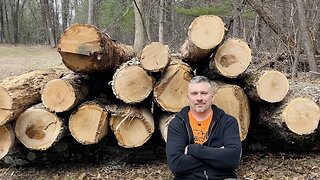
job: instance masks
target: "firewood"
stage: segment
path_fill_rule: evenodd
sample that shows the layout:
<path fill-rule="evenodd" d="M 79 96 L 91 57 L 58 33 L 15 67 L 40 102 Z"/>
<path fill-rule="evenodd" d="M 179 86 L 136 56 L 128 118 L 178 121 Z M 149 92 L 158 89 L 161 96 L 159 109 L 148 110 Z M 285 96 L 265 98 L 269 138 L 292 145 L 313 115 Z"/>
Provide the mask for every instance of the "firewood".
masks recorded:
<path fill-rule="evenodd" d="M 124 62 L 129 60 L 135 57 L 135 52 L 132 46 L 122 44 L 111 39 L 109 35 L 101 31 L 97 28 L 95 26 L 83 24 L 74 24 L 67 28 L 61 36 L 60 41 L 58 46 L 58 50 L 66 67 L 75 72 L 84 73 L 88 74 L 113 70 L 118 66 Z"/>
<path fill-rule="evenodd" d="M 16 121 L 15 128 L 15 133 L 17 138 L 23 145 L 29 149 L 36 150 L 46 150 L 53 146 L 57 142 L 65 135 L 65 131 L 64 122 L 63 118 L 59 117 L 57 114 L 53 113 L 46 109 L 44 105 L 40 103 L 30 107 L 21 114 Z"/>
<path fill-rule="evenodd" d="M 143 108 L 131 106 L 124 106 L 120 105 L 116 110 L 112 112 L 110 121 L 110 125 L 111 129 L 115 135 L 119 145 L 125 148 L 132 148 L 141 146 L 148 141 L 154 132 L 155 126 L 153 117 L 150 110 L 146 108 Z"/>
<path fill-rule="evenodd" d="M 161 71 L 169 64 L 170 60 L 170 56 L 168 47 L 158 42 L 152 42 L 152 43 L 148 45 L 141 51 L 140 62 L 142 67 L 146 70 L 152 72 L 157 72 Z"/>
<path fill-rule="evenodd" d="M 251 62 L 252 58 L 251 54 L 251 50 L 246 42 L 242 40 L 235 38 L 231 38 L 226 41 L 220 46 L 218 48 L 214 56 L 210 61 L 209 66 L 210 70 L 223 76 L 229 78 L 236 78 L 246 70 Z"/>
<path fill-rule="evenodd" d="M 157 104 L 165 111 L 173 112 L 177 112 L 181 110 L 184 106 L 188 105 L 187 95 L 188 85 L 191 79 L 192 75 L 192 71 L 191 67 L 187 64 L 180 61 L 172 61 L 168 67 L 165 70 L 163 75 L 155 87 L 153 93 L 154 98 Z"/>
<path fill-rule="evenodd" d="M 236 85 L 228 84 L 221 82 L 216 81 L 212 81 L 212 83 L 214 90 L 214 95 L 213 104 L 214 104 L 225 111 L 225 113 L 226 113 L 235 117 L 238 122 L 239 126 L 240 137 L 241 141 L 245 140 L 249 130 L 250 120 L 250 110 L 249 101 L 246 94 L 245 93 L 242 88 Z"/>
<path fill-rule="evenodd" d="M 289 82 L 285 75 L 282 73 L 278 71 L 273 70 L 270 70 L 266 71 L 260 71 L 256 72 L 256 71 L 248 73 L 245 80 L 246 84 L 246 85 L 245 89 L 249 98 L 258 102 L 262 101 L 263 100 L 267 102 L 273 103 L 282 101 L 285 97 L 287 94 L 289 90 Z"/>
<path fill-rule="evenodd" d="M 195 18 L 189 27 L 188 32 L 188 37 L 184 43 L 180 48 L 180 51 L 185 61 L 189 62 L 196 61 L 200 61 L 206 59 L 208 59 L 212 52 L 212 49 L 216 47 L 223 39 L 225 33 L 225 29 L 223 21 L 218 16 L 210 15 L 205 15 Z"/>
<path fill-rule="evenodd" d="M 69 71 L 65 68 L 51 68 L 48 69 L 32 71 L 28 73 L 17 76 L 10 77 L 3 79 L 0 83 L 0 125 L 4 124 L 16 118 L 26 109 L 32 105 L 37 103 L 41 100 L 41 96 L 40 92 L 43 87 L 48 81 L 59 78 Z"/>
<path fill-rule="evenodd" d="M 169 124 L 173 119 L 175 116 L 175 114 L 169 113 L 164 113 L 164 114 L 160 116 L 159 121 L 159 127 L 161 135 L 161 136 L 166 143 L 167 141 L 167 133 Z"/>
<path fill-rule="evenodd" d="M 1 159 L 9 153 L 13 147 L 15 143 L 15 136 L 13 128 L 9 124 L 5 124 L 0 126 L 0 159 Z"/>
<path fill-rule="evenodd" d="M 51 111 L 58 112 L 62 112 L 67 111 L 74 107 L 83 101 L 87 96 L 89 92 L 89 87 L 87 81 L 88 81 L 87 77 L 71 73 L 59 79 L 55 79 L 48 82 L 43 89 L 41 96 L 42 103 Z"/>

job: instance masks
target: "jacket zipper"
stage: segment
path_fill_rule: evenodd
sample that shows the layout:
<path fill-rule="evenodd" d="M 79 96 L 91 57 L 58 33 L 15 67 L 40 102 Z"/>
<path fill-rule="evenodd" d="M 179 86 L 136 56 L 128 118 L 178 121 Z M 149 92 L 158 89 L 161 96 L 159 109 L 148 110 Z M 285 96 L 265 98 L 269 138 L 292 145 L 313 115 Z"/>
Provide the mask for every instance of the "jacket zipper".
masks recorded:
<path fill-rule="evenodd" d="M 209 179 L 207 173 L 205 169 L 204 171 L 204 175 L 207 180 Z"/>

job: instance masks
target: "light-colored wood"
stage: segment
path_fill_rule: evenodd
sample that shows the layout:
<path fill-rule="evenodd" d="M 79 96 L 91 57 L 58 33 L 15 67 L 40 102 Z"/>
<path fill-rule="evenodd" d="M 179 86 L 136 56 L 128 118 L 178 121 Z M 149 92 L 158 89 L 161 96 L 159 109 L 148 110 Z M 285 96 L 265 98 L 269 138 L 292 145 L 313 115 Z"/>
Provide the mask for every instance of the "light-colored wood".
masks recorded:
<path fill-rule="evenodd" d="M 113 77 L 112 83 L 112 89 L 115 96 L 126 103 L 137 103 L 142 101 L 149 96 L 149 95 L 153 89 L 154 84 L 154 80 L 152 76 L 148 74 L 146 70 L 143 69 L 140 65 L 138 61 L 136 61 L 132 60 L 125 63 L 118 68 Z"/>
<path fill-rule="evenodd" d="M 26 147 L 32 150 L 46 150 L 53 146 L 57 142 L 61 139 L 64 134 L 64 128 L 63 119 L 55 114 L 46 109 L 43 104 L 38 104 L 31 107 L 26 110 L 20 115 L 16 121 L 15 128 L 15 133 L 18 140 Z"/>
<path fill-rule="evenodd" d="M 112 39 L 105 33 L 101 31 L 96 27 L 92 25 L 80 24 L 74 24 L 67 28 L 61 36 L 58 46 L 58 50 L 66 67 L 75 72 L 85 73 L 89 74 L 93 73 L 111 71 L 113 70 L 122 63 L 131 59 L 135 56 L 135 52 L 132 46 L 127 45 L 116 42 Z"/>
<path fill-rule="evenodd" d="M 179 112 L 183 107 L 188 105 L 187 94 L 189 81 L 191 80 L 192 76 L 192 71 L 191 67 L 187 64 L 180 61 L 172 61 L 169 66 L 165 69 L 164 74 L 156 85 L 153 92 L 154 98 L 156 102 L 164 111 L 175 112 Z"/>
<path fill-rule="evenodd" d="M 132 148 L 141 146 L 150 139 L 155 129 L 154 120 L 150 110 L 146 108 L 141 108 L 130 106 L 119 106 L 112 114 L 110 121 L 110 126 L 117 140 L 119 145 L 125 148 Z"/>
<path fill-rule="evenodd" d="M 87 101 L 78 107 L 72 114 L 69 119 L 69 129 L 71 133 L 71 134 L 74 138 L 75 139 L 82 144 L 86 145 L 91 144 L 95 144 L 99 142 L 102 138 L 106 136 L 108 132 L 108 128 L 109 118 L 107 111 L 104 107 L 104 105 L 99 103 L 95 101 Z"/>
<path fill-rule="evenodd" d="M 183 57 L 187 61 L 200 61 L 210 57 L 211 52 L 212 54 L 212 49 L 216 47 L 223 39 L 225 33 L 225 29 L 223 21 L 218 16 L 210 15 L 202 15 L 193 20 L 193 21 L 189 27 L 188 32 L 188 37 L 184 43 L 180 48 L 180 51 Z"/>
<path fill-rule="evenodd" d="M 230 78 L 234 78 L 238 77 L 238 75 L 242 74 L 248 67 L 252 60 L 251 50 L 246 42 L 242 40 L 235 38 L 229 38 L 228 40 L 224 42 L 221 46 L 219 46 L 214 56 L 210 61 L 209 66 L 211 70 L 223 76 Z"/>
<path fill-rule="evenodd" d="M 0 128 L 0 160 L 8 154 L 13 147 L 15 143 L 15 136 L 13 128 L 8 124 L 4 125 L 1 125 Z"/>
<path fill-rule="evenodd" d="M 88 81 L 87 77 L 79 75 L 73 74 L 73 73 L 67 75 L 60 79 L 55 79 L 48 82 L 43 89 L 41 96 L 42 103 L 50 110 L 56 112 L 62 112 L 67 111 L 74 107 L 83 101 L 87 96 L 89 92 L 89 87 L 87 81 Z"/>
<path fill-rule="evenodd" d="M 170 60 L 169 48 L 161 43 L 157 42 L 153 42 L 148 45 L 141 51 L 140 62 L 142 67 L 146 70 L 152 72 L 157 72 L 161 71 L 169 64 Z"/>
<path fill-rule="evenodd" d="M 159 127 L 161 135 L 161 136 L 166 143 L 167 141 L 167 134 L 169 123 L 174 119 L 175 115 L 175 114 L 170 113 L 166 113 L 162 115 L 161 115 L 159 119 Z"/>
<path fill-rule="evenodd" d="M 282 73 L 278 71 L 274 70 L 267 70 L 269 71 L 264 71 L 252 72 L 248 73 L 245 80 L 246 84 L 246 88 L 245 88 L 250 99 L 257 101 L 257 102 L 264 101 L 272 103 L 279 102 L 283 100 L 287 94 L 289 90 L 289 82 L 285 75 Z"/>
<path fill-rule="evenodd" d="M 49 81 L 60 77 L 69 72 L 66 68 L 51 68 L 49 69 L 37 70 L 29 72 L 21 75 L 10 77 L 3 79 L 0 83 L 0 125 L 4 124 L 16 118 L 26 109 L 32 105 L 37 103 L 41 100 L 41 96 L 40 92 L 44 85 Z"/>
<path fill-rule="evenodd" d="M 212 82 L 212 83 L 214 90 L 214 95 L 213 104 L 224 110 L 227 114 L 231 115 L 237 119 L 239 126 L 240 137 L 241 141 L 245 140 L 249 131 L 250 119 L 250 112 L 251 114 L 250 108 L 249 101 L 247 97 L 242 88 L 236 85 L 228 84 L 221 82 L 215 81 L 217 82 Z"/>

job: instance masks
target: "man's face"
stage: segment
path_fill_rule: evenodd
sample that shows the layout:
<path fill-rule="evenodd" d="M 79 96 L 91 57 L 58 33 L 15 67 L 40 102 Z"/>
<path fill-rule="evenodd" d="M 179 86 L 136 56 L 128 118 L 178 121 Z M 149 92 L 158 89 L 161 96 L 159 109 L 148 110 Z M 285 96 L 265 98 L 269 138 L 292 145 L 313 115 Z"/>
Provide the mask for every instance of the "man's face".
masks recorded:
<path fill-rule="evenodd" d="M 202 113 L 209 109 L 211 106 L 213 98 L 212 89 L 209 83 L 205 82 L 201 82 L 199 83 L 193 83 L 189 84 L 188 91 L 188 95 L 189 105 L 191 109 L 199 113 Z"/>

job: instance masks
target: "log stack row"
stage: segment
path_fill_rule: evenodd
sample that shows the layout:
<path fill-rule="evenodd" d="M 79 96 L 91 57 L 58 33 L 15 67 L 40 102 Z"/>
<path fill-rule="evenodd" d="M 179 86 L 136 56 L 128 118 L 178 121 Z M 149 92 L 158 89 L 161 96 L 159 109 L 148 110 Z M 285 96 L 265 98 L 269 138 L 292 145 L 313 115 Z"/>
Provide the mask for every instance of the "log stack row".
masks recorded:
<path fill-rule="evenodd" d="M 250 129 L 252 122 L 258 122 L 269 129 L 283 142 L 300 145 L 307 145 L 310 150 L 320 143 L 320 114 L 319 103 L 320 85 L 294 82 L 289 83 L 284 73 L 269 69 L 258 71 L 249 66 L 252 60 L 251 50 L 246 42 L 235 37 L 226 39 L 224 23 L 219 17 L 212 15 L 205 15 L 196 18 L 190 25 L 187 38 L 181 47 L 179 53 L 172 53 L 168 47 L 158 42 L 149 43 L 138 55 L 131 46 L 119 43 L 111 39 L 109 35 L 90 25 L 78 24 L 71 25 L 61 36 L 58 51 L 66 68 L 54 68 L 41 71 L 36 71 L 18 76 L 5 79 L 0 82 L 0 158 L 10 157 L 10 151 L 14 146 L 15 138 L 30 150 L 44 151 L 59 143 L 60 139 L 70 135 L 79 143 L 83 145 L 97 144 L 112 131 L 120 147 L 127 148 L 133 148 L 142 146 L 152 137 L 156 130 L 160 132 L 163 139 L 167 138 L 167 126 L 181 108 L 187 105 L 187 87 L 190 80 L 194 75 L 204 75 L 210 78 L 214 87 L 214 104 L 235 117 L 239 124 L 241 141 L 245 141 Z"/>

